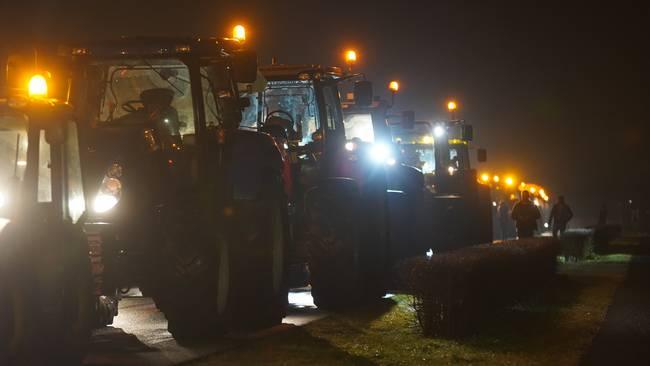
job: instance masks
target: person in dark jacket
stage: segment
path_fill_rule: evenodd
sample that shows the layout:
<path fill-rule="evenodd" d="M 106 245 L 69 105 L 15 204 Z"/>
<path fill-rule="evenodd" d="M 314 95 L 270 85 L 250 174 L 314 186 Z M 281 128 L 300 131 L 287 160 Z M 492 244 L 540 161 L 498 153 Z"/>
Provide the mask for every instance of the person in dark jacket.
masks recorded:
<path fill-rule="evenodd" d="M 528 191 L 523 191 L 521 200 L 514 205 L 511 216 L 514 221 L 516 222 L 517 234 L 519 238 L 528 238 L 533 237 L 534 231 L 537 230 L 537 220 L 541 218 L 541 215 L 539 210 L 530 199 L 530 195 Z"/>
<path fill-rule="evenodd" d="M 558 196 L 558 201 L 552 208 L 549 218 L 549 224 L 552 228 L 553 237 L 557 237 L 558 233 L 562 236 L 565 230 L 566 230 L 567 224 L 571 219 L 573 217 L 573 213 L 571 209 L 565 202 L 564 196 Z"/>

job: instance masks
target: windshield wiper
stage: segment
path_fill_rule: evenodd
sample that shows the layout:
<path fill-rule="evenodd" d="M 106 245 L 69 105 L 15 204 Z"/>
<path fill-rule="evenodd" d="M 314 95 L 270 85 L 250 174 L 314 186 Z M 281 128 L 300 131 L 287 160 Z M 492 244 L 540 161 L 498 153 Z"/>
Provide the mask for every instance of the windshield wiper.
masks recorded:
<path fill-rule="evenodd" d="M 153 71 L 163 80 L 165 81 L 171 86 L 179 93 L 184 96 L 184 93 L 167 78 L 166 78 L 157 70 L 145 59 L 143 59 L 143 62 Z"/>

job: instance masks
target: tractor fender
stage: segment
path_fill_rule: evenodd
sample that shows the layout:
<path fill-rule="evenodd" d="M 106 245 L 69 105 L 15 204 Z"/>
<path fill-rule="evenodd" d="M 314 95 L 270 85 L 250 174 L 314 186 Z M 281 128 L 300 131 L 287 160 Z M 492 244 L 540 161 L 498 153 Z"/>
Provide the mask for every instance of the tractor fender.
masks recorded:
<path fill-rule="evenodd" d="M 400 164 L 389 168 L 388 173 L 389 185 L 389 189 L 401 191 L 407 194 L 418 193 L 422 191 L 425 186 L 424 179 L 424 175 L 421 171 L 414 167 L 402 164 Z"/>
<path fill-rule="evenodd" d="M 238 130 L 233 133 L 230 141 L 231 145 L 231 159 L 233 163 L 229 168 L 229 178 L 233 188 L 233 198 L 245 200 L 255 200 L 269 192 L 277 192 L 277 179 L 282 179 L 283 167 L 283 159 L 281 153 L 272 137 L 267 134 L 253 131 Z"/>
<path fill-rule="evenodd" d="M 351 197 L 359 197 L 360 193 L 358 183 L 356 180 L 350 178 L 338 177 L 333 177 L 321 180 L 318 185 L 309 189 L 305 194 L 305 201 L 306 207 L 311 207 L 309 206 L 321 199 L 330 200 L 340 198 L 345 199 Z"/>

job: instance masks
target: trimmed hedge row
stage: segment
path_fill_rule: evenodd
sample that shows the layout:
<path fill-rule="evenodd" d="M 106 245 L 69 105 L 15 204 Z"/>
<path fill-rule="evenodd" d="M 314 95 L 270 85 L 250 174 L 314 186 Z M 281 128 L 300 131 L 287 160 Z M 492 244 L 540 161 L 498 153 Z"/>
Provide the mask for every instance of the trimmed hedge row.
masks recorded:
<path fill-rule="evenodd" d="M 551 238 L 534 238 L 522 240 L 509 241 L 498 244 L 487 244 L 464 248 L 456 251 L 435 255 L 430 258 L 417 258 L 406 261 L 401 267 L 404 279 L 414 299 L 414 307 L 418 322 L 425 336 L 459 337 L 467 334 L 474 330 L 477 324 L 495 309 L 512 303 L 538 288 L 551 278 L 556 272 L 556 258 L 560 249 L 559 241 Z"/>

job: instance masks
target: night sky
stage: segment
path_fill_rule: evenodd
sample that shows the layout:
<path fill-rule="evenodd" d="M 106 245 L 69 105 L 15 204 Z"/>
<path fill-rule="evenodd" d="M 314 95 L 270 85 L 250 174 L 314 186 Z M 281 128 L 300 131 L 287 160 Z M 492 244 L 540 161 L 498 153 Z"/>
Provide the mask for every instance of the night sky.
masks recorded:
<path fill-rule="evenodd" d="M 399 79 L 403 85 L 394 110 L 412 109 L 420 120 L 439 120 L 446 117 L 444 100 L 455 97 L 460 103 L 460 116 L 475 126 L 476 146 L 488 148 L 489 161 L 477 169 L 511 173 L 546 186 L 553 193 L 564 194 L 584 221 L 595 221 L 597 210 L 604 200 L 636 199 L 646 188 L 650 174 L 648 156 L 650 94 L 648 86 L 650 8 L 620 1 L 603 8 L 596 2 L 578 4 L 529 1 L 510 2 L 428 1 L 354 2 L 267 1 L 258 3 L 242 1 L 120 1 L 64 1 L 45 0 L 38 2 L 20 1 L 18 6 L 4 0 L 0 5 L 0 40 L 5 44 L 31 40 L 52 41 L 70 39 L 107 38 L 123 35 L 227 35 L 235 22 L 248 25 L 250 45 L 259 51 L 261 63 L 269 63 L 272 55 L 286 63 L 342 64 L 342 53 L 348 47 L 357 48 L 361 61 L 355 69 L 366 73 L 375 83 L 375 91 L 389 97 L 383 90 L 390 79 Z"/>

